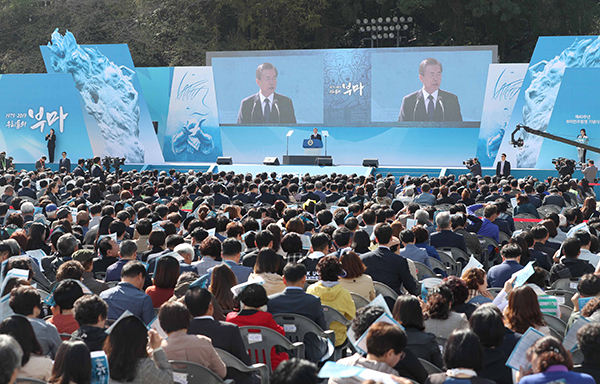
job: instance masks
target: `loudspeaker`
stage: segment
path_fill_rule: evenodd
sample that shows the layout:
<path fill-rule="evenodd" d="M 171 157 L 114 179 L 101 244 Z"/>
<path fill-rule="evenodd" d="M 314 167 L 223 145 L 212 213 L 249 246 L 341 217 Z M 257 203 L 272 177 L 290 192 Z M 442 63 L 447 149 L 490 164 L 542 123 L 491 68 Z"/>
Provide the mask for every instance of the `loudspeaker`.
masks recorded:
<path fill-rule="evenodd" d="M 362 165 L 365 167 L 376 167 L 376 169 L 379 165 L 379 163 L 378 159 L 363 159 L 363 161 Z"/>
<path fill-rule="evenodd" d="M 280 165 L 280 163 L 278 157 L 265 157 L 264 161 L 263 159 L 263 164 L 266 165 Z"/>
<path fill-rule="evenodd" d="M 319 166 L 331 166 L 333 165 L 332 158 L 317 158 L 316 161 L 316 165 Z"/>
<path fill-rule="evenodd" d="M 218 157 L 216 162 L 218 166 L 219 165 L 231 165 L 233 164 L 232 159 L 232 157 Z"/>

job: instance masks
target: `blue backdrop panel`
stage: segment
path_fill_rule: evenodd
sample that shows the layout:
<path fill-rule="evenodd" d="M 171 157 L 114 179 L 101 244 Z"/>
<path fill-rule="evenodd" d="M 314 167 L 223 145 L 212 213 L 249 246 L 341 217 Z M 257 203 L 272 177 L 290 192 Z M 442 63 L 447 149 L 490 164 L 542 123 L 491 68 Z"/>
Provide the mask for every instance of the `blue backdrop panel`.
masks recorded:
<path fill-rule="evenodd" d="M 600 67 L 600 36 L 563 36 L 561 37 L 540 37 L 533 53 L 529 68 L 513 111 L 507 130 L 511 132 L 517 124 L 522 123 L 532 128 L 547 131 L 566 68 L 589 68 Z M 531 168 L 548 168 L 547 163 L 538 163 L 538 157 L 544 140 L 540 137 L 524 133 L 524 148 L 516 149 L 509 144 L 510 135 L 506 133 L 498 153 L 506 152 L 513 166 Z M 591 112 L 581 111 L 578 105 L 569 100 L 562 101 L 573 108 L 571 114 L 587 114 Z M 597 97 L 597 90 L 587 96 L 593 98 Z"/>
<path fill-rule="evenodd" d="M 159 143 L 164 143 L 164 133 L 166 129 L 170 95 L 174 67 L 147 67 L 143 68 L 139 67 L 136 70 L 140 83 L 153 124 L 157 124 L 157 136 Z"/>
<path fill-rule="evenodd" d="M 217 157 L 222 155 L 221 140 L 212 69 L 211 67 L 175 67 L 173 77 L 167 124 L 162 145 L 163 154 L 166 161 L 196 161 L 203 162 L 216 161 Z"/>
<path fill-rule="evenodd" d="M 84 117 L 94 154 L 124 157 L 130 163 L 160 163 L 164 161 L 141 88 L 127 44 L 103 45 L 78 45 L 70 31 L 63 36 L 56 31 L 52 35 L 52 44 L 40 47 L 48 73 L 69 73 L 73 75 L 81 102 L 87 112 Z"/>
<path fill-rule="evenodd" d="M 562 83 L 556 99 L 556 103 L 548 127 L 548 132 L 575 141 L 581 129 L 585 129 L 589 138 L 589 145 L 600 148 L 600 98 L 591 96 L 598 92 L 598 84 L 600 84 L 600 68 L 567 68 L 564 73 Z M 577 148 L 572 146 L 551 140 L 544 140 L 538 160 L 538 167 L 552 168 L 551 159 L 558 157 L 564 157 L 578 160 Z M 587 158 L 592 159 L 596 162 L 600 161 L 600 155 L 596 153 L 587 151 Z"/>
<path fill-rule="evenodd" d="M 12 156 L 16 162 L 35 162 L 43 155 L 48 155 L 45 137 L 52 127 L 56 134 L 55 162 L 59 160 L 61 151 L 66 151 L 72 162 L 80 157 L 87 158 L 93 156 L 85 125 L 77 91 L 71 75 L 25 74 L 27 75 L 1 75 L 0 80 L 0 148 L 6 151 L 8 156 Z"/>
<path fill-rule="evenodd" d="M 424 128 L 384 127 L 323 127 L 331 133 L 327 139 L 327 154 L 333 157 L 334 163 L 344 165 L 354 165 L 361 164 L 363 158 L 378 158 L 381 165 L 432 166 L 461 166 L 463 161 L 472 153 L 477 144 L 478 128 Z M 227 156 L 232 156 L 235 163 L 261 163 L 266 156 L 278 156 L 281 160 L 286 151 L 286 139 L 287 127 L 228 126 L 221 128 L 223 147 L 223 153 Z M 303 154 L 302 142 L 312 134 L 311 127 L 295 127 L 293 135 L 289 139 L 290 155 Z"/>
<path fill-rule="evenodd" d="M 503 138 L 526 72 L 528 64 L 490 64 L 485 95 L 484 100 L 484 104 L 476 155 L 483 167 L 494 166 L 498 150 L 502 142 Z M 510 128 L 508 134 L 512 132 Z"/>

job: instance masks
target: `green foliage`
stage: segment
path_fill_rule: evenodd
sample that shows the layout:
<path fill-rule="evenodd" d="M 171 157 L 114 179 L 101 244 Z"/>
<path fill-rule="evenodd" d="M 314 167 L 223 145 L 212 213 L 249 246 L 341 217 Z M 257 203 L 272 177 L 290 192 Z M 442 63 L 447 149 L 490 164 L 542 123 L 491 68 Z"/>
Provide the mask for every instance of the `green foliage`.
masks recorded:
<path fill-rule="evenodd" d="M 501 62 L 528 62 L 539 35 L 599 35 L 599 4 L 593 0 L 290 0 L 51 0 L 0 0 L 0 73 L 28 73 L 45 72 L 39 46 L 47 44 L 54 29 L 58 27 L 63 34 L 67 30 L 72 31 L 80 44 L 127 43 L 137 66 L 178 66 L 205 65 L 205 52 L 213 50 L 257 50 L 350 48 L 368 45 L 357 31 L 356 19 L 409 15 L 414 18 L 416 24 L 403 44 L 410 46 L 455 45 L 498 45 Z"/>

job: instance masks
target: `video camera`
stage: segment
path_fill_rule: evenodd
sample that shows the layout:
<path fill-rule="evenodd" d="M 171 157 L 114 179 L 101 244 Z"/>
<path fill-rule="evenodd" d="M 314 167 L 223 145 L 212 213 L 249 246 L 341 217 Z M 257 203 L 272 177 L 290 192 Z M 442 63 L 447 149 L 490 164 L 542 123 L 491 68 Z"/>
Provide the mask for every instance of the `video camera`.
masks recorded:
<path fill-rule="evenodd" d="M 84 167 L 90 172 L 93 165 L 93 159 L 89 158 L 85 160 Z"/>
<path fill-rule="evenodd" d="M 463 165 L 472 165 L 477 162 L 477 158 L 470 158 L 465 161 L 463 161 Z"/>
<path fill-rule="evenodd" d="M 554 164 L 557 168 L 562 164 L 573 167 L 575 167 L 576 163 L 576 161 L 571 159 L 568 159 L 563 157 L 559 157 L 559 158 L 552 159 L 552 164 Z"/>

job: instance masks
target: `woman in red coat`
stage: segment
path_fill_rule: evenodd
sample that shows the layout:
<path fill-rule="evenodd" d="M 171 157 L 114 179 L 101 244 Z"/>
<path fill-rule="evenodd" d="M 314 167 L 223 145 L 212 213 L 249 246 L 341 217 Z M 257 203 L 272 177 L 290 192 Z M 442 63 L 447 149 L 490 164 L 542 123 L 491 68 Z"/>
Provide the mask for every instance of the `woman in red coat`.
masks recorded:
<path fill-rule="evenodd" d="M 251 284 L 246 287 L 239 293 L 238 297 L 241 308 L 240 312 L 231 312 L 226 316 L 226 321 L 240 326 L 260 326 L 272 329 L 284 336 L 285 332 L 283 328 L 276 323 L 270 313 L 266 312 L 266 306 L 268 302 L 266 291 L 260 284 Z M 278 354 L 273 346 L 271 353 L 272 370 L 275 370 L 281 362 L 289 359 L 288 353 L 283 352 Z"/>

